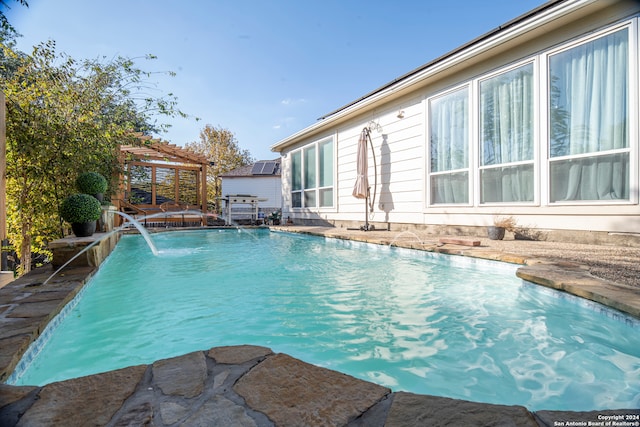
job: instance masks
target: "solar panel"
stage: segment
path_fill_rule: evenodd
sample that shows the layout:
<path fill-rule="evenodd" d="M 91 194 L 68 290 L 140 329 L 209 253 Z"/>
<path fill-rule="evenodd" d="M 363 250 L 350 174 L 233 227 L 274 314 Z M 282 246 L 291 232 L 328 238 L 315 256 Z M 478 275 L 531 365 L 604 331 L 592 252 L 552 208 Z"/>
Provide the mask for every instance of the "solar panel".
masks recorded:
<path fill-rule="evenodd" d="M 277 163 L 273 161 L 260 161 L 255 163 L 252 169 L 252 175 L 273 175 L 277 167 Z"/>
<path fill-rule="evenodd" d="M 271 175 L 274 173 L 276 165 L 276 162 L 265 162 L 265 164 L 262 173 L 264 175 Z"/>
<path fill-rule="evenodd" d="M 251 172 L 253 176 L 254 175 L 257 175 L 262 174 L 262 170 L 265 162 L 256 162 L 253 167 Z"/>

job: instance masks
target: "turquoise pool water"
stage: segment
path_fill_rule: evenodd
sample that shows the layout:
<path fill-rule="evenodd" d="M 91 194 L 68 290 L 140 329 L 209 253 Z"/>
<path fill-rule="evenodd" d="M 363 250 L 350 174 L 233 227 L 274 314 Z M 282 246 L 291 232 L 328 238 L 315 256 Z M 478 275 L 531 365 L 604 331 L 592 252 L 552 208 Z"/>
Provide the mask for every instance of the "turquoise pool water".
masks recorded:
<path fill-rule="evenodd" d="M 591 303 L 518 280 L 513 265 L 360 243 L 261 230 L 213 230 L 156 234 L 152 237 L 160 253 L 154 257 L 141 236 L 124 236 L 116 248 L 31 362 L 26 359 L 10 383 L 36 385 L 138 364 L 222 345 L 246 344 L 263 345 L 312 363 L 400 390 L 492 403 L 524 405 L 530 409 L 586 410 L 640 407 L 640 323 Z"/>

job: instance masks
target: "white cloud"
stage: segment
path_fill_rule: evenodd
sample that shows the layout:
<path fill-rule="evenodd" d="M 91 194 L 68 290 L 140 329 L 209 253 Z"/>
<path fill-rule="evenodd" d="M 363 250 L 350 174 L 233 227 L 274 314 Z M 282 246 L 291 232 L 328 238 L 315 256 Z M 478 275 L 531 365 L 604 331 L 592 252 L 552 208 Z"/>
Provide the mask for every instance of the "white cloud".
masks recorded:
<path fill-rule="evenodd" d="M 302 104 L 307 102 L 307 100 L 303 98 L 295 99 L 289 98 L 285 98 L 287 99 L 283 99 L 280 103 L 285 106 L 292 106 Z"/>

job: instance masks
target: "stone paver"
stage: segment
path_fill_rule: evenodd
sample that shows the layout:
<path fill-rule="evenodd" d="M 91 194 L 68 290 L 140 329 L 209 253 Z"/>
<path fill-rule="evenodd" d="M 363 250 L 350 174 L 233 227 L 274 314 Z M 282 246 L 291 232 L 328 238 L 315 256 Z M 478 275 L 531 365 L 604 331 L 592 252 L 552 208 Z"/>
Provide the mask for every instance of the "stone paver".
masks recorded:
<path fill-rule="evenodd" d="M 90 424 L 100 426 L 107 425 L 128 398 L 133 394 L 145 371 L 146 366 L 137 366 L 82 378 L 77 380 L 58 382 L 46 385 L 37 394 L 37 398 L 20 419 L 17 426 L 77 426 Z"/>
<path fill-rule="evenodd" d="M 532 413 L 522 406 L 492 405 L 433 396 L 418 395 L 404 392 L 392 392 L 384 387 L 304 362 L 284 354 L 264 353 L 264 347 L 237 346 L 222 348 L 223 352 L 233 351 L 237 355 L 245 354 L 238 364 L 217 362 L 212 357 L 219 349 L 193 353 L 159 361 L 147 366 L 136 366 L 109 372 L 50 384 L 43 387 L 16 387 L 0 384 L 0 425 L 4 427 L 21 426 L 248 426 L 338 426 L 395 427 L 418 426 L 509 426 L 522 427 L 551 426 L 561 422 L 595 422 L 605 416 L 640 414 L 640 410 L 597 411 L 584 413 L 551 411 Z M 206 376 L 201 370 L 206 365 Z"/>
<path fill-rule="evenodd" d="M 532 427 L 538 426 L 533 415 L 526 408 L 519 406 L 491 405 L 432 396 L 419 395 L 403 392 L 399 392 L 394 394 L 393 403 L 386 420 L 385 427 L 405 427 L 427 425 L 431 427 L 450 426 L 499 426 Z"/>
<path fill-rule="evenodd" d="M 577 296 L 597 302 L 631 315 L 640 319 L 640 292 L 638 288 L 613 283 L 594 277 L 584 270 L 571 265 L 567 266 L 559 263 L 554 265 L 544 264 L 537 264 L 521 267 L 517 270 L 517 276 L 525 280 L 555 289 L 567 292 Z"/>
<path fill-rule="evenodd" d="M 234 390 L 243 397 L 249 406 L 265 414 L 278 425 L 286 426 L 293 425 L 308 425 L 313 426 L 332 425 L 341 426 L 358 417 L 392 391 L 387 388 L 350 377 L 350 376 L 305 363 L 284 354 L 279 354 L 270 357 L 258 365 L 236 383 Z"/>
<path fill-rule="evenodd" d="M 204 354 L 201 352 L 196 352 L 185 355 L 179 359 L 170 359 L 154 362 L 152 371 L 155 382 L 165 395 L 175 395 L 189 397 L 193 397 L 201 394 L 204 388 L 204 383 L 207 377 L 207 368 Z"/>
<path fill-rule="evenodd" d="M 210 350 L 208 356 L 212 358 L 217 362 L 221 364 L 241 364 L 249 361 L 253 359 L 265 357 L 272 354 L 271 349 L 265 347 L 253 346 L 246 348 L 240 348 L 236 346 L 227 346 L 223 347 L 218 347 Z"/>
<path fill-rule="evenodd" d="M 400 392 L 394 393 L 381 386 L 309 364 L 284 354 L 275 354 L 269 348 L 246 345 L 215 348 L 155 362 L 147 366 L 137 366 L 37 387 L 20 387 L 0 384 L 0 426 L 73 426 L 96 425 L 119 426 L 206 426 L 343 425 L 351 427 L 402 426 L 480 426 L 501 425 L 524 426 L 585 425 L 603 420 L 620 420 L 614 417 L 640 415 L 639 409 L 580 413 L 551 411 L 531 413 L 524 407 L 493 405 Z M 437 241 L 392 242 L 393 236 L 385 232 L 347 233 L 341 229 L 306 227 L 287 230 L 383 244 L 393 244 L 423 250 L 523 264 L 517 274 L 524 279 L 591 299 L 640 317 L 640 293 L 637 289 L 594 278 L 581 264 L 509 254 L 484 246 L 476 247 L 442 244 Z M 73 298 L 95 271 L 94 267 L 75 267 L 66 269 L 42 286 L 53 270 L 48 265 L 8 284 L 0 290 L 0 380 L 6 381 L 27 348 L 62 307 Z"/>

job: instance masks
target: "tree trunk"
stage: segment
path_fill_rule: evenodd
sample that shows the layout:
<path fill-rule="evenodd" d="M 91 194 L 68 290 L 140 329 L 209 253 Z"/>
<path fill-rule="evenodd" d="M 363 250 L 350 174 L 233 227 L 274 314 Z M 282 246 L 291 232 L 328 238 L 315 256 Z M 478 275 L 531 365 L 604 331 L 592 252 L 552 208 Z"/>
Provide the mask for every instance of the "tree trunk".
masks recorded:
<path fill-rule="evenodd" d="M 30 225 L 23 223 L 22 232 L 22 242 L 20 250 L 20 267 L 21 275 L 28 273 L 31 269 L 31 244 Z"/>

